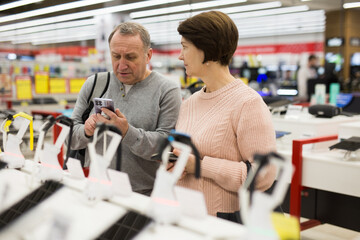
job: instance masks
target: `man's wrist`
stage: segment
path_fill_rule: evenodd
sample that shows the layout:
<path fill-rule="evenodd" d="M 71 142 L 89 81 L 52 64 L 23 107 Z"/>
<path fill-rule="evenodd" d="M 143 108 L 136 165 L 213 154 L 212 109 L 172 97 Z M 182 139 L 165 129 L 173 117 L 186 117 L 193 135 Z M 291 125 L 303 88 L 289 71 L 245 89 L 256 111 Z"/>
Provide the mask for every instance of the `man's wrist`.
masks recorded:
<path fill-rule="evenodd" d="M 86 131 L 84 131 L 84 134 L 86 138 L 90 138 L 92 137 L 86 134 Z"/>

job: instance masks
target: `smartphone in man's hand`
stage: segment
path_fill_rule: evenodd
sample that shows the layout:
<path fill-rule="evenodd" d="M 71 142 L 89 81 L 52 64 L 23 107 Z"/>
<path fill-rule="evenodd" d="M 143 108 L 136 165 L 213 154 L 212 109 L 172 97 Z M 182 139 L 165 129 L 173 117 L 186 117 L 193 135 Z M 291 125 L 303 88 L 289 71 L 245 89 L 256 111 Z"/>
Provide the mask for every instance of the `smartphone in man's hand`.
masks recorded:
<path fill-rule="evenodd" d="M 99 98 L 94 98 L 93 100 L 95 109 L 95 113 L 101 113 L 104 117 L 109 118 L 106 114 L 101 111 L 101 108 L 106 108 L 114 112 L 114 104 L 112 100 L 113 99 Z"/>

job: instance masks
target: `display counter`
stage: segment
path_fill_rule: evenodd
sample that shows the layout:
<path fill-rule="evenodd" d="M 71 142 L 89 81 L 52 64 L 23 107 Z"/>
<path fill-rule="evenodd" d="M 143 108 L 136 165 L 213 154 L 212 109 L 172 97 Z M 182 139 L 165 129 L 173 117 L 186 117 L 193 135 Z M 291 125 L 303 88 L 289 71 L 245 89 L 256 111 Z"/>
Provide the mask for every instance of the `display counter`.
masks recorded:
<path fill-rule="evenodd" d="M 86 185 L 86 179 L 75 179 L 66 173 L 61 183 L 65 185 L 28 212 L 24 214 L 2 231 L 0 231 L 0 239 L 12 239 L 26 235 L 26 239 L 50 239 L 52 232 L 62 231 L 66 239 L 94 239 L 116 222 L 120 218 L 129 211 L 132 210 L 145 215 L 151 198 L 134 192 L 129 196 L 125 197 L 119 196 L 113 197 L 107 201 L 89 201 L 85 196 L 83 192 Z M 183 216 L 177 225 L 160 225 L 153 222 L 144 229 L 136 238 L 137 239 L 177 239 L 206 239 L 219 237 L 220 238 L 241 238 L 245 233 L 245 229 L 242 225 L 234 223 L 211 216 L 199 219 Z M 22 170 L 4 169 L 0 171 L 0 180 L 2 188 L 5 182 L 8 189 L 4 200 L 0 209 L 0 213 L 24 197 L 35 189 L 40 186 L 40 182 L 34 179 L 35 175 L 33 174 L 35 163 L 31 160 L 26 160 L 25 166 Z"/>
<path fill-rule="evenodd" d="M 288 131 L 292 133 L 277 139 L 278 153 L 289 160 L 292 160 L 295 170 L 293 178 L 288 180 L 291 184 L 289 194 L 283 205 L 285 205 L 285 210 L 296 216 L 320 220 L 312 225 L 302 224 L 302 230 L 316 225 L 322 223 L 328 223 L 357 231 L 360 231 L 360 225 L 356 223 L 360 214 L 357 207 L 360 203 L 360 158 L 359 153 L 353 153 L 351 158 L 345 151 L 335 149 L 330 151 L 329 147 L 336 143 L 341 139 L 353 136 L 358 136 L 360 125 L 358 116 L 351 117 L 339 116 L 327 119 L 321 118 L 316 118 L 310 115 L 304 114 L 298 119 L 285 119 L 284 117 L 274 116 L 273 120 L 276 131 Z"/>

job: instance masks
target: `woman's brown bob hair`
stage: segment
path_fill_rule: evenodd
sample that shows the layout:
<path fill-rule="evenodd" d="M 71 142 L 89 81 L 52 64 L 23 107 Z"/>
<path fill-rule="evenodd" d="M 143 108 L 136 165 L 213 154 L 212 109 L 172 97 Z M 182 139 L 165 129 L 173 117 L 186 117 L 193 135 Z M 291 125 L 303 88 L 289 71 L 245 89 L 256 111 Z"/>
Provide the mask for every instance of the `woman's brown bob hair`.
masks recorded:
<path fill-rule="evenodd" d="M 177 29 L 180 35 L 195 45 L 199 49 L 203 51 L 205 56 L 203 63 L 210 61 L 216 61 L 224 66 L 228 66 L 237 47 L 238 39 L 239 37 L 237 28 L 235 24 L 228 15 L 218 11 L 211 11 L 196 15 L 180 23 L 179 27 Z"/>

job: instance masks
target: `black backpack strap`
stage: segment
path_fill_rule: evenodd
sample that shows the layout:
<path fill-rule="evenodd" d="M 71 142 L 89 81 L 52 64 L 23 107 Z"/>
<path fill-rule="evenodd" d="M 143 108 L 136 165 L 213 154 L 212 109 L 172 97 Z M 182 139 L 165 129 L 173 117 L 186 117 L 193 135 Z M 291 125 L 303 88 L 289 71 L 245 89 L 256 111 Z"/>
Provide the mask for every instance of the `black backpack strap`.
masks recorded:
<path fill-rule="evenodd" d="M 96 73 L 94 78 L 94 82 L 91 91 L 87 100 L 88 107 L 86 109 L 82 115 L 82 120 L 84 124 L 86 120 L 87 120 L 94 106 L 94 104 L 92 100 L 94 97 L 102 97 L 106 92 L 108 88 L 110 81 L 110 71 L 106 73 Z M 103 79 L 105 78 L 105 74 L 107 75 L 106 77 L 106 81 Z"/>
<path fill-rule="evenodd" d="M 94 92 L 94 90 L 95 89 L 97 82 L 97 78 L 98 74 L 96 73 L 94 77 L 94 82 L 90 93 L 87 100 L 88 105 L 91 100 Z"/>
<path fill-rule="evenodd" d="M 101 92 L 100 98 L 104 95 L 108 88 L 110 81 L 110 72 L 107 72 L 107 79 L 106 84 L 104 88 L 102 94 Z"/>

